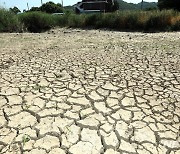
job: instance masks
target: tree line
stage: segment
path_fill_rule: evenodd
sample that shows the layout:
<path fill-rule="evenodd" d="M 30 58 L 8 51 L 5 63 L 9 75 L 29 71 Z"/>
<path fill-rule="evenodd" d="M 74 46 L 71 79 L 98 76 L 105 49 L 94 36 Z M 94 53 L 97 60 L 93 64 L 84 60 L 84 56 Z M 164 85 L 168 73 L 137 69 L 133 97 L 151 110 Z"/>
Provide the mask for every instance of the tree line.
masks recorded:
<path fill-rule="evenodd" d="M 48 2 L 43 4 L 42 6 L 38 7 L 33 7 L 29 10 L 23 10 L 23 12 L 30 12 L 39 11 L 47 13 L 62 13 L 63 11 L 63 6 L 59 3 L 55 4 L 54 2 L 50 1 Z M 16 14 L 22 11 L 18 10 L 20 9 L 16 7 L 12 7 L 14 8 L 10 8 L 10 11 L 14 12 Z"/>

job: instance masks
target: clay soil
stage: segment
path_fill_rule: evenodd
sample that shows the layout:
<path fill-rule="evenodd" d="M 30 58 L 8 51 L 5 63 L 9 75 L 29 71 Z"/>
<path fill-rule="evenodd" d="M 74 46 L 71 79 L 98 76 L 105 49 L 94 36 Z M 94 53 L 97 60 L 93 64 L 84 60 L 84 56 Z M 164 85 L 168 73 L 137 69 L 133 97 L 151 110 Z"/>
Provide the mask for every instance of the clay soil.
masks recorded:
<path fill-rule="evenodd" d="M 0 33 L 0 153 L 5 154 L 113 154 L 180 154 L 180 59 L 180 32 L 172 33 L 140 33 L 120 32 L 100 30 L 90 30 L 68 29 L 54 29 L 48 32 L 39 34 L 27 33 Z"/>

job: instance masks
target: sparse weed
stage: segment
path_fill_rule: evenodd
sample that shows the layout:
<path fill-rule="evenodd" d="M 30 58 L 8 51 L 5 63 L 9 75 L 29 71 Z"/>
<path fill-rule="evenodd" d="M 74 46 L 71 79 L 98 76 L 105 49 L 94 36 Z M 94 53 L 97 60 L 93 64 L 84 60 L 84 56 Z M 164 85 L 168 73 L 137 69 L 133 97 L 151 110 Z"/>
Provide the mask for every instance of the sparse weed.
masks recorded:
<path fill-rule="evenodd" d="M 67 135 L 72 134 L 74 133 L 68 128 L 70 126 L 66 126 L 65 125 L 64 130 Z"/>
<path fill-rule="evenodd" d="M 24 134 L 22 138 L 22 143 L 24 147 L 26 143 L 30 141 L 30 136 L 28 134 Z"/>
<path fill-rule="evenodd" d="M 26 110 L 28 110 L 31 106 L 32 105 L 28 105 L 26 100 L 23 100 L 22 103 L 22 108 Z"/>
<path fill-rule="evenodd" d="M 46 89 L 46 86 L 36 85 L 31 88 L 34 90 L 39 90 L 42 89 L 40 90 Z"/>

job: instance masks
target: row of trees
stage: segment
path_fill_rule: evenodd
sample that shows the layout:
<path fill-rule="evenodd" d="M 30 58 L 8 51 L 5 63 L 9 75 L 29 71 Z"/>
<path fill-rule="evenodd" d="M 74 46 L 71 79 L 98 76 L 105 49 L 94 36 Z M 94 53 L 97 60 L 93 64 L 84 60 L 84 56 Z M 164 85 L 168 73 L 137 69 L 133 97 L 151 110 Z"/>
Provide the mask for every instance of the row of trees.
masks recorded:
<path fill-rule="evenodd" d="M 49 1 L 51 2 L 48 2 L 39 7 L 33 7 L 28 11 L 40 11 L 48 13 L 62 13 L 63 12 L 63 8 L 61 4 L 60 3 L 54 4 L 56 3 Z"/>
<path fill-rule="evenodd" d="M 61 4 L 60 3 L 54 4 L 56 3 L 49 1 L 51 2 L 44 3 L 42 6 L 38 7 L 33 7 L 29 10 L 28 11 L 24 10 L 23 12 L 29 12 L 36 11 L 40 11 L 48 13 L 61 13 L 63 12 L 63 8 Z M 20 12 L 22 12 L 16 7 L 12 8 L 10 8 L 10 11 L 14 12 L 16 14 Z"/>
<path fill-rule="evenodd" d="M 56 3 L 49 1 L 51 2 L 48 2 L 39 7 L 33 7 L 29 10 L 27 11 L 40 11 L 48 13 L 61 13 L 63 12 L 63 8 L 61 4 L 60 3 L 54 4 Z M 160 10 L 167 9 L 174 9 L 180 11 L 180 0 L 158 0 L 158 6 Z M 118 10 L 119 6 L 118 5 L 118 1 L 116 0 L 114 2 L 114 4 L 111 9 L 114 10 L 112 11 Z M 10 8 L 10 11 L 14 12 L 16 15 L 18 12 L 22 12 L 16 7 L 12 8 Z M 143 0 L 142 0 L 142 4 L 143 4 Z"/>

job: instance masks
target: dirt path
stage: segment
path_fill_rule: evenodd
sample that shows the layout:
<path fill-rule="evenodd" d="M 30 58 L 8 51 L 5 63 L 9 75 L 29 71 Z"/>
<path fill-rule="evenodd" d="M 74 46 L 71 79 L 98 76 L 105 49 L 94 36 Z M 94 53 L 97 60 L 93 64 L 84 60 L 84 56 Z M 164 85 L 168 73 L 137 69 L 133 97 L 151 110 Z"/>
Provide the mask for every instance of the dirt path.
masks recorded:
<path fill-rule="evenodd" d="M 152 34 L 102 31 L 94 30 L 56 29 L 47 33 L 37 34 L 0 34 L 0 153 L 5 154 L 48 154 L 117 154 L 180 154 L 180 43 L 180 33 L 162 33 Z"/>

